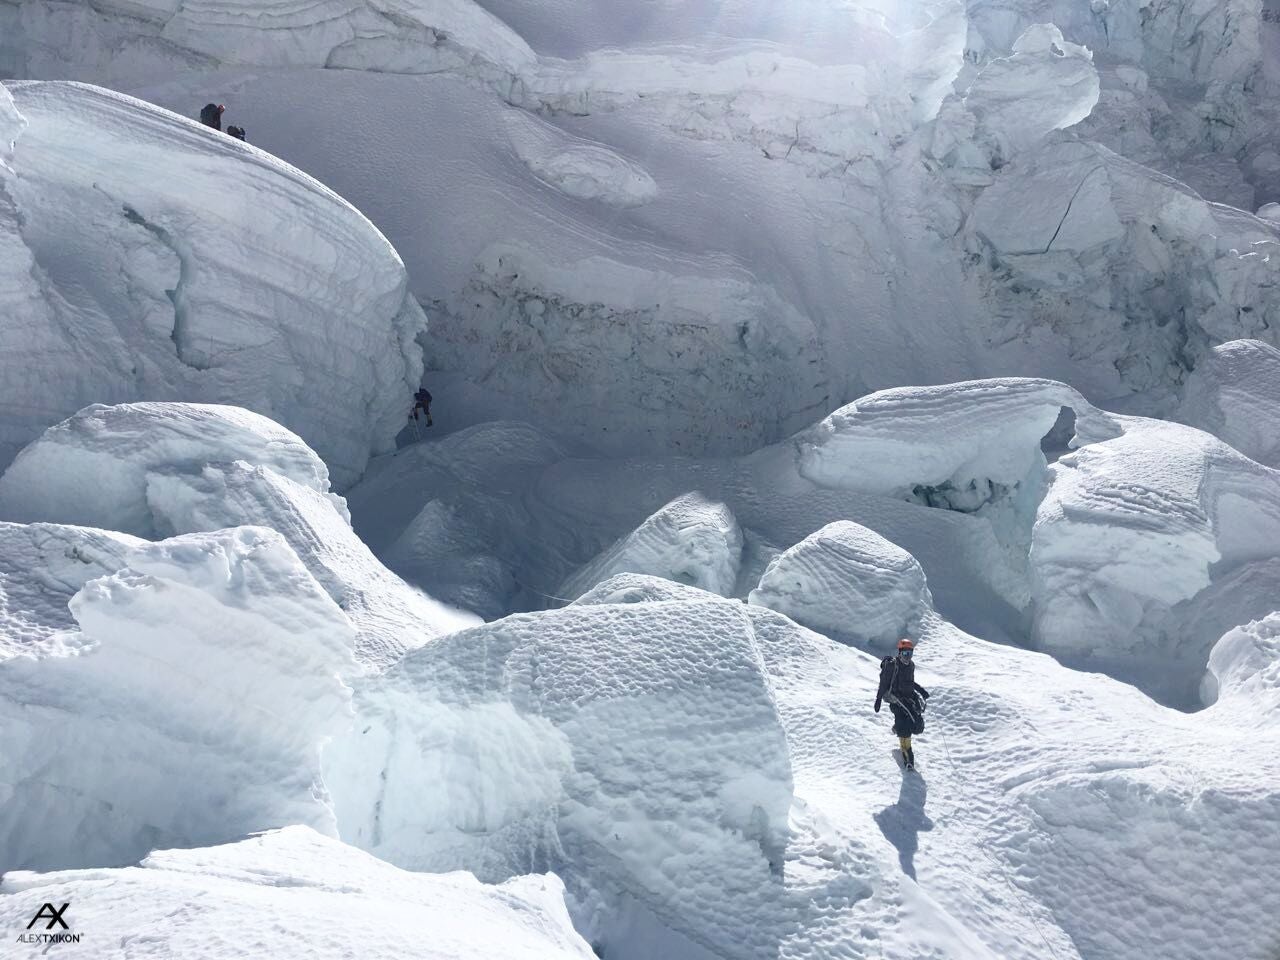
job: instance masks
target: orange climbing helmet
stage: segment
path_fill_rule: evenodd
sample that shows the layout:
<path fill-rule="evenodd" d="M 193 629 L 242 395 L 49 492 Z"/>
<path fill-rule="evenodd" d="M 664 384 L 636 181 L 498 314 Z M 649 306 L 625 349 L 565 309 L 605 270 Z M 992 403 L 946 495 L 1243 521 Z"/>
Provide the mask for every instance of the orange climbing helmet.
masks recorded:
<path fill-rule="evenodd" d="M 912 641 L 908 639 L 900 639 L 897 646 L 898 652 L 914 650 L 914 645 Z"/>

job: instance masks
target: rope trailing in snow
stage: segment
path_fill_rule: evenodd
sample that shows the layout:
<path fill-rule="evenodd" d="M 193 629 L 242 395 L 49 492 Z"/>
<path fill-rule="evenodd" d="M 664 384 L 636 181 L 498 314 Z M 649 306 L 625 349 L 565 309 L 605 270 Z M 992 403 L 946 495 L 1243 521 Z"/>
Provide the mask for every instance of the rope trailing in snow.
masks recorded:
<path fill-rule="evenodd" d="M 1028 902 L 1011 878 L 1005 865 L 988 850 L 985 840 L 979 832 L 975 830 L 975 837 L 978 848 L 998 869 L 1016 898 L 1022 905 L 1025 912 L 1052 956 L 1056 959 L 1058 955 L 1044 932 Z M 945 732 L 939 727 L 938 732 L 943 744 L 948 764 L 959 779 L 964 782 L 966 790 L 972 790 L 972 784 L 952 758 Z"/>
<path fill-rule="evenodd" d="M 557 601 L 568 605 L 574 603 L 574 600 L 545 593 L 525 583 L 513 574 L 511 574 L 512 580 L 518 585 L 527 591 L 547 599 Z"/>

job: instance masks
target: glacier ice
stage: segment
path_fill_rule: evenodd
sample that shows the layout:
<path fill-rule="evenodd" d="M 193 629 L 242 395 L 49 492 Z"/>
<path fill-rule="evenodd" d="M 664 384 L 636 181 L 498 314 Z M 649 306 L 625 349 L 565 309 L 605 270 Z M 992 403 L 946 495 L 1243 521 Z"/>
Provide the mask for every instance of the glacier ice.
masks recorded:
<path fill-rule="evenodd" d="M 115 869 L 66 870 L 52 873 L 9 872 L 0 883 L 0 923 L 19 930 L 30 918 L 29 903 L 39 900 L 73 904 L 64 914 L 71 932 L 81 934 L 80 948 L 103 960 L 120 960 L 135 955 L 140 946 L 173 957 L 225 957 L 223 950 L 295 950 L 304 945 L 308 956 L 321 960 L 349 957 L 354 943 L 363 958 L 386 960 L 403 957 L 408 943 L 423 960 L 480 960 L 498 955 L 515 960 L 589 960 L 592 952 L 572 928 L 565 910 L 562 885 L 552 876 L 522 877 L 498 886 L 485 886 L 464 873 L 430 876 L 402 871 L 305 827 L 291 826 L 213 848 L 155 850 L 138 865 Z"/>
<path fill-rule="evenodd" d="M 1030 554 L 1035 591 L 1034 636 L 1039 647 L 1075 662 L 1089 663 L 1136 683 L 1151 694 L 1179 704 L 1193 703 L 1209 648 L 1232 622 L 1221 623 L 1220 616 L 1237 617 L 1250 605 L 1274 597 L 1276 544 L 1280 544 L 1280 474 L 1247 458 L 1209 434 L 1179 424 L 1136 420 L 1127 422 L 1123 436 L 1080 448 L 1051 466 L 1052 481 L 1038 509 Z M 1227 589 L 1224 597 L 1214 595 L 1242 573 L 1253 575 L 1245 582 L 1252 601 Z M 1215 604 L 1225 609 L 1198 611 L 1201 603 Z"/>
<path fill-rule="evenodd" d="M 892 384 L 1031 374 L 1070 382 L 1094 400 L 1135 395 L 1143 412 L 1168 415 L 1181 382 L 1215 340 L 1273 336 L 1264 317 L 1271 279 L 1256 219 L 1236 220 L 1212 205 L 1142 238 L 1172 174 L 1211 200 L 1230 198 L 1250 208 L 1266 167 L 1264 66 L 1255 0 L 1180 0 L 1137 9 L 1122 3 L 807 3 L 788 11 L 702 5 L 658 18 L 634 11 L 616 17 L 587 2 L 524 11 L 509 3 L 352 4 L 299 10 L 275 3 L 194 10 L 25 0 L 5 5 L 0 57 L 17 77 L 72 76 L 110 84 L 187 113 L 211 96 L 228 101 L 266 147 L 352 197 L 391 237 L 409 265 L 412 292 L 432 316 L 431 384 L 450 399 L 437 422 L 451 430 L 496 419 L 529 418 L 613 452 L 737 454 L 782 438 L 849 399 Z M 1028 216 L 1030 249 L 991 247 L 992 210 L 1022 211 L 1009 194 L 1041 198 Z M 1090 173 L 1109 149 L 1130 159 L 1128 198 L 1112 198 L 1119 173 Z M 75 53 L 40 38 L 76 36 Z M 315 442 L 284 410 L 265 410 Z M 1059 153 L 1072 155 L 1059 176 L 1049 175 Z"/>
<path fill-rule="evenodd" d="M 483 880 L 498 880 L 532 870 L 556 869 L 567 882 L 579 923 L 611 955 L 644 956 L 645 937 L 629 942 L 625 926 L 670 931 L 673 946 L 688 941 L 714 951 L 723 942 L 743 944 L 735 952 L 760 949 L 748 944 L 770 935 L 766 922 L 778 876 L 791 794 L 786 748 L 752 630 L 740 604 L 705 595 L 706 599 L 654 604 L 588 605 L 514 617 L 438 640 L 358 690 L 358 730 L 326 750 L 326 778 L 339 809 L 341 837 L 405 867 L 433 870 L 473 868 Z M 758 929 L 739 930 L 736 916 L 760 915 Z"/>
<path fill-rule="evenodd" d="M 264 417 L 239 408 L 216 405 L 148 402 L 112 406 L 94 405 L 48 430 L 27 447 L 0 477 L 0 518 L 27 523 L 38 521 L 93 526 L 150 538 L 245 526 L 264 526 L 281 534 L 310 573 L 356 625 L 356 657 L 375 669 L 395 661 L 403 652 L 439 634 L 474 625 L 479 619 L 435 601 L 387 570 L 353 531 L 345 500 L 330 492 L 326 465 L 300 438 Z"/>
<path fill-rule="evenodd" d="M 104 574 L 112 553 L 78 529 L 3 524 L 0 529 L 24 569 L 15 572 L 19 599 L 47 578 L 39 559 L 46 538 L 78 547 L 86 581 L 66 601 L 78 630 L 56 621 L 0 661 L 0 709 L 8 738 L 0 764 L 0 862 L 15 868 L 42 869 L 129 864 L 158 845 L 197 845 L 226 841 L 251 831 L 293 824 L 306 824 L 332 835 L 335 822 L 319 776 L 320 745 L 349 722 L 350 690 L 341 678 L 356 675 L 352 626 L 273 530 L 247 527 L 129 547 L 118 570 Z M 58 587 L 64 595 L 75 585 L 64 580 Z"/>
<path fill-rule="evenodd" d="M 88 403 L 175 399 L 235 403 L 281 421 L 318 449 L 339 487 L 358 478 L 370 454 L 391 449 L 422 367 L 416 337 L 426 322 L 408 290 L 404 266 L 383 236 L 354 208 L 311 178 L 258 150 L 137 100 L 88 86 L 64 83 L 10 83 L 6 91 L 25 121 L 0 182 L 0 240 L 10 252 L 0 286 L 8 320 L 0 337 L 1 467 L 37 433 Z"/>
<path fill-rule="evenodd" d="M 1280 349 L 1256 340 L 1239 340 L 1218 345 L 1202 361 L 1187 379 L 1176 419 L 1211 433 L 1252 459 L 1272 467 L 1280 467 Z"/>
<path fill-rule="evenodd" d="M 148 402 L 87 409 L 35 441 L 0 481 L 0 518 L 0 541 L 0 718 L 18 746 L 0 759 L 0 862 L 88 871 L 4 880 L 0 910 L 26 923 L 29 897 L 74 897 L 123 953 L 145 935 L 175 954 L 198 949 L 142 899 L 171 896 L 206 945 L 231 923 L 271 920 L 322 953 L 416 937 L 425 953 L 587 956 L 591 947 L 621 960 L 835 956 L 1127 960 L 1263 955 L 1279 909 L 1275 601 L 1280 592 L 1274 410 L 1280 29 L 1275 0 L 1006 0 L 621 3 L 617 0 L 284 4 L 0 1 L 0 76 L 98 81 L 188 115 L 208 99 L 226 101 L 257 147 L 237 144 L 139 102 L 67 84 L 0 85 L 0 460 L 88 403 Z M 886 716 L 870 712 L 877 660 L 901 631 L 917 639 L 919 679 L 933 691 L 918 777 L 897 777 Z M 437 406 L 434 432 L 391 455 L 422 351 Z M 400 872 L 351 846 L 418 869 L 468 869 L 504 886 Z M 394 242 L 407 268 L 364 218 L 260 147 L 342 192 Z M 275 422 L 175 403 L 238 403 Z M 198 369 L 232 344 L 235 368 Z M 175 843 L 137 870 L 105 870 Z"/>

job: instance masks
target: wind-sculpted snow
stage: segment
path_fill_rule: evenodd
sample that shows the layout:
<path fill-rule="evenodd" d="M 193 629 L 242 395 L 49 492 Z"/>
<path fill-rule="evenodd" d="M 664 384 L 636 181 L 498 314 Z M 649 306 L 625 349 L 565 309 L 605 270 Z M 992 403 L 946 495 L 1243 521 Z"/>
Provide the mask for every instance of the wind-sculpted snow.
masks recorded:
<path fill-rule="evenodd" d="M 1210 647 L 1232 622 L 1221 617 L 1263 614 L 1253 605 L 1273 599 L 1280 575 L 1273 562 L 1280 554 L 1280 473 L 1255 463 L 1206 433 L 1176 424 L 1134 420 L 1126 422 L 1124 436 L 1081 448 L 1051 466 L 1052 482 L 1038 511 L 1031 554 L 1035 600 L 1034 637 L 1040 648 L 1080 665 L 1091 665 L 1133 682 L 1153 695 L 1178 705 L 1191 705 Z M 1244 590 L 1233 589 L 1233 578 L 1243 577 Z"/>
<path fill-rule="evenodd" d="M 405 872 L 304 827 L 289 827 L 216 848 L 154 851 L 136 867 L 45 873 L 9 872 L 0 883 L 0 924 L 19 930 L 30 920 L 33 900 L 72 904 L 63 915 L 71 933 L 81 934 L 79 943 L 54 946 L 52 950 L 82 950 L 101 960 L 129 960 L 140 949 L 184 960 L 216 960 L 247 951 L 303 950 L 311 960 L 338 960 L 352 956 L 353 944 L 367 960 L 401 960 L 408 948 L 420 960 L 590 960 L 592 952 L 572 928 L 563 902 L 563 887 L 553 876 L 523 877 L 498 886 L 486 886 L 464 873 L 430 876 Z"/>
<path fill-rule="evenodd" d="M 956 508 L 975 510 L 993 495 L 993 485 L 1015 486 L 1045 465 L 1039 442 L 1051 431 L 1064 407 L 1074 412 L 1077 442 L 1090 442 L 1116 435 L 1120 429 L 1108 415 L 1094 408 L 1069 386 L 1051 381 L 1012 378 L 928 387 L 903 387 L 881 391 L 844 406 L 796 437 L 800 475 L 824 486 L 881 493 L 907 494 L 916 489 L 948 487 L 956 492 Z"/>
<path fill-rule="evenodd" d="M 147 473 L 157 469 L 197 471 L 208 463 L 241 460 L 267 468 L 313 492 L 326 496 L 330 479 L 324 462 L 295 434 L 267 418 L 238 407 L 219 405 L 145 402 L 108 406 L 93 404 L 42 433 L 0 476 L 0 519 L 24 522 L 46 521 L 86 525 L 148 537 L 158 532 L 147 499 Z"/>
<path fill-rule="evenodd" d="M 94 405 L 44 432 L 0 477 L 0 517 L 27 523 L 38 521 L 89 525 L 149 537 L 163 537 L 242 526 L 265 526 L 281 534 L 310 573 L 357 627 L 357 658 L 377 669 L 436 635 L 476 624 L 479 619 L 432 600 L 385 568 L 352 530 L 345 500 L 329 492 L 326 466 L 300 438 L 264 417 L 236 407 L 152 402 L 113 406 Z"/>
<path fill-rule="evenodd" d="M 145 542 L 127 535 L 79 527 L 50 524 L 14 524 L 0 521 L 0 662 L 21 654 L 40 656 L 45 649 L 59 649 L 58 635 L 76 627 L 67 603 L 89 581 L 114 574 L 125 565 L 129 555 Z"/>
<path fill-rule="evenodd" d="M 750 602 L 775 610 L 804 625 L 833 637 L 855 639 L 862 643 L 883 645 L 914 633 L 920 617 L 931 610 L 931 599 L 920 564 L 910 554 L 866 528 L 848 521 L 828 524 L 775 558 L 769 565 L 756 589 L 751 592 Z"/>
<path fill-rule="evenodd" d="M 634 207 L 648 202 L 656 196 L 658 189 L 651 176 L 635 163 L 598 144 L 568 138 L 557 128 L 524 113 L 512 113 L 507 117 L 508 133 L 513 149 L 535 176 L 570 196 L 588 200 L 596 199 L 615 207 Z"/>
<path fill-rule="evenodd" d="M 1201 692 L 1206 703 L 1217 705 L 1217 713 L 1229 709 L 1248 718 L 1247 722 L 1274 726 L 1280 719 L 1280 613 L 1271 613 L 1262 619 L 1239 626 L 1226 633 L 1211 649 Z"/>
<path fill-rule="evenodd" d="M 479 618 L 441 604 L 412 587 L 384 567 L 353 532 L 342 503 L 262 466 L 241 462 L 209 465 L 197 472 L 153 471 L 147 475 L 147 502 L 157 523 L 167 535 L 250 525 L 266 526 L 280 533 L 312 575 L 356 627 L 355 653 L 359 661 L 377 669 L 396 662 L 408 650 L 422 645 L 435 636 L 478 624 Z"/>
<path fill-rule="evenodd" d="M 334 821 L 319 775 L 319 745 L 347 724 L 350 692 L 340 678 L 358 672 L 350 652 L 355 630 L 276 533 L 257 527 L 175 538 L 129 549 L 122 568 L 84 583 L 68 603 L 79 630 L 61 629 L 0 664 L 0 715 L 6 731 L 6 749 L 0 757 L 0 861 L 13 868 L 48 868 L 130 863 L 158 844 L 198 845 L 239 837 L 251 831 L 301 823 L 332 834 Z M 8 541 L 27 535 L 76 538 L 75 529 L 6 527 Z M 22 579 L 42 583 L 48 574 L 34 563 L 18 577 L 17 596 L 30 595 Z M 96 574 L 112 561 L 83 553 Z"/>
<path fill-rule="evenodd" d="M 650 517 L 634 531 L 589 562 L 565 581 L 557 592 L 565 599 L 575 599 L 598 583 L 620 573 L 631 573 L 658 576 L 726 596 L 733 594 L 737 582 L 743 547 L 742 533 L 732 513 L 724 504 L 709 501 L 699 493 L 691 493 L 672 501 Z"/>
<path fill-rule="evenodd" d="M 150 399 L 180 399 L 236 403 L 277 419 L 306 438 L 327 462 L 337 484 L 350 484 L 362 471 L 370 453 L 386 451 L 404 422 L 406 399 L 420 376 L 420 351 L 414 340 L 425 320 L 407 292 L 404 267 L 393 249 L 361 214 L 315 181 L 256 149 L 130 98 L 73 83 L 16 83 L 8 88 L 27 123 L 18 137 L 9 174 L 0 171 L 0 244 L 10 251 L 0 289 L 8 319 L 0 344 L 0 399 L 3 403 L 0 464 L 7 463 L 25 441 L 87 403 Z"/>
<path fill-rule="evenodd" d="M 516 617 L 454 635 L 406 656 L 398 667 L 358 690 L 358 725 L 326 752 L 326 779 L 334 795 L 343 838 L 404 867 L 435 870 L 469 867 L 489 881 L 532 870 L 555 870 L 569 887 L 579 928 L 609 956 L 640 957 L 657 944 L 696 955 L 764 956 L 776 924 L 775 898 L 791 794 L 787 752 L 749 621 L 742 605 L 701 594 L 702 599 L 671 603 L 586 606 Z"/>
<path fill-rule="evenodd" d="M 1227 342 L 1214 348 L 1188 377 L 1177 419 L 1211 433 L 1252 459 L 1272 467 L 1280 467 L 1280 350 L 1256 339 Z"/>

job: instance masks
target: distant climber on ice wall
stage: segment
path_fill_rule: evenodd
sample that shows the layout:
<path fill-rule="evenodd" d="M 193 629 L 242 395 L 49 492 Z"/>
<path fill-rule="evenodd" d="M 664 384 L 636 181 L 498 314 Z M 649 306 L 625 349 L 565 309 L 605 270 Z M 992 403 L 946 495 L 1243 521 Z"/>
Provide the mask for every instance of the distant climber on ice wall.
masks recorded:
<path fill-rule="evenodd" d="M 244 128 L 236 125 L 232 125 L 227 128 L 226 132 L 232 137 L 244 141 L 246 140 L 246 136 Z"/>
<path fill-rule="evenodd" d="M 430 410 L 430 404 L 433 398 L 430 392 L 424 387 L 420 387 L 414 394 L 415 401 L 411 410 L 411 416 L 416 422 L 419 418 L 419 409 L 425 415 L 426 421 L 426 426 L 432 426 L 433 422 Z"/>
<path fill-rule="evenodd" d="M 913 644 L 909 639 L 901 639 L 898 643 L 897 656 L 884 658 L 881 663 L 880 680 L 873 709 L 878 713 L 884 700 L 888 702 L 894 717 L 893 731 L 899 738 L 904 766 L 908 770 L 915 770 L 911 736 L 923 732 L 925 703 L 930 696 L 927 690 L 914 681 Z"/>

